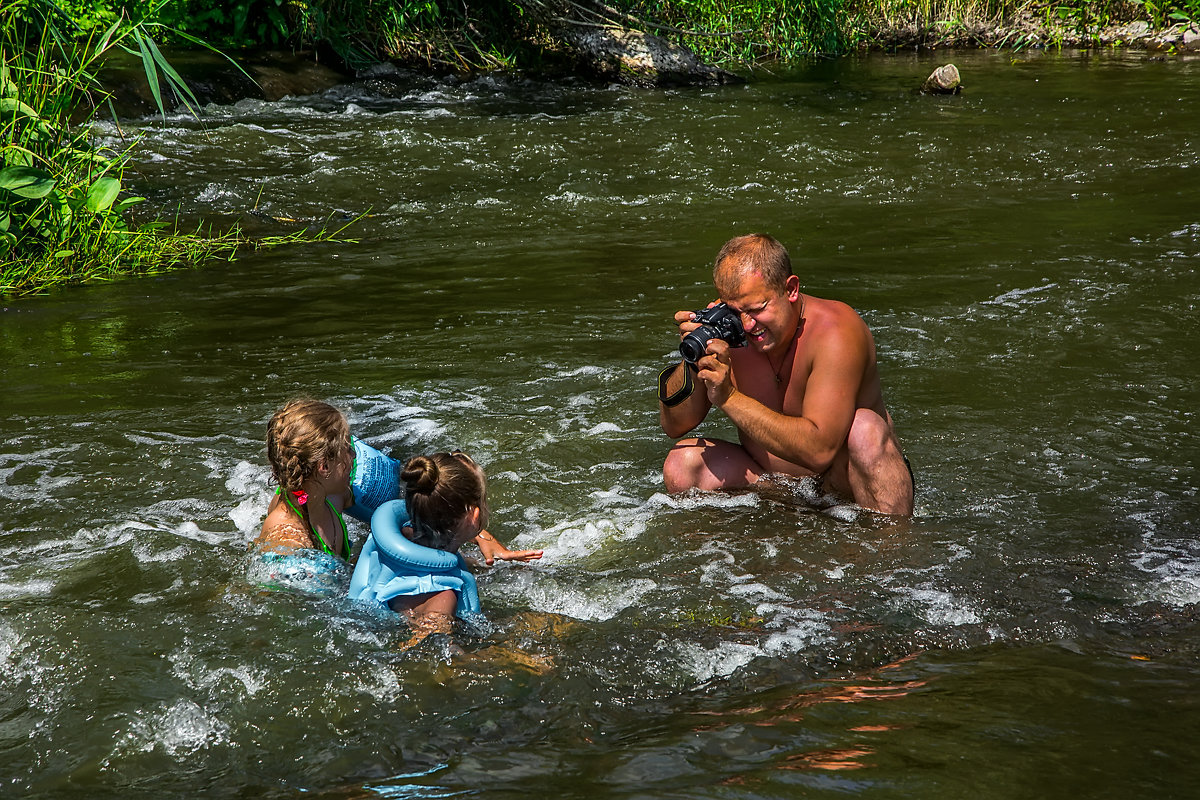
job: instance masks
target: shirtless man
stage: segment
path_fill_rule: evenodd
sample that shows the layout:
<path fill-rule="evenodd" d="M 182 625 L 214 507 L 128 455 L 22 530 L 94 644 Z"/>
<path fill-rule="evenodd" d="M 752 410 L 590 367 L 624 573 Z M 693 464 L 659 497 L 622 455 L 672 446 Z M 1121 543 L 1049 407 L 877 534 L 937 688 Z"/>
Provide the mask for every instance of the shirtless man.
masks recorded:
<path fill-rule="evenodd" d="M 664 462 L 664 482 L 671 493 L 693 488 L 712 490 L 750 486 L 768 473 L 816 477 L 824 488 L 864 508 L 892 515 L 911 515 L 913 508 L 913 481 L 883 401 L 877 369 L 874 339 L 864 321 L 847 304 L 802 294 L 785 248 L 771 236 L 754 234 L 727 241 L 715 261 L 714 280 L 719 297 L 741 317 L 749 347 L 733 348 L 719 338 L 711 339 L 694 375 L 695 390 L 689 393 L 685 362 L 666 373 L 660 381 L 660 419 L 663 430 L 674 439 L 684 436 L 700 424 L 715 405 L 738 427 L 740 444 L 709 438 L 687 438 L 674 445 Z M 682 337 L 698 327 L 690 310 L 674 314 Z"/>

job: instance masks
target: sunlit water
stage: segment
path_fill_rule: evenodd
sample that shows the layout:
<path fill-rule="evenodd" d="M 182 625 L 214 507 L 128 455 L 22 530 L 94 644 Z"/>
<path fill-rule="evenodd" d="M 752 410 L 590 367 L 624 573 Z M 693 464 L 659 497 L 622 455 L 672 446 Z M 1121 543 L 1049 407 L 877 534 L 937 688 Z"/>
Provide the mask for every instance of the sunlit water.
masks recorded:
<path fill-rule="evenodd" d="M 1143 56 L 956 53 L 967 92 L 943 99 L 912 92 L 946 54 L 822 62 L 740 88 L 657 91 L 491 79 L 358 84 L 313 97 L 208 108 L 203 124 L 181 117 L 122 124 L 125 135 L 140 135 L 138 181 L 155 206 L 265 234 L 368 214 L 347 231 L 360 242 L 278 249 L 193 271 L 5 303 L 0 338 L 0 795 L 18 797 L 528 797 L 1194 797 L 1200 729 L 1200 567 L 1195 432 L 1200 238 L 1200 62 Z M 911 523 L 809 508 L 791 483 L 748 493 L 666 496 L 653 380 L 675 346 L 671 313 L 711 300 L 709 261 L 726 238 L 759 229 L 787 243 L 806 291 L 851 302 L 876 333 L 887 400 L 918 476 L 917 511 Z M 344 407 L 358 436 L 397 456 L 462 447 L 489 473 L 493 532 L 515 546 L 546 549 L 539 565 L 502 565 L 479 577 L 487 624 L 462 631 L 409 649 L 399 620 L 346 602 L 343 573 L 291 590 L 267 590 L 246 551 L 269 501 L 263 424 L 280 402 L 302 392 Z M 727 437 L 731 428 L 715 413 L 702 430 Z"/>

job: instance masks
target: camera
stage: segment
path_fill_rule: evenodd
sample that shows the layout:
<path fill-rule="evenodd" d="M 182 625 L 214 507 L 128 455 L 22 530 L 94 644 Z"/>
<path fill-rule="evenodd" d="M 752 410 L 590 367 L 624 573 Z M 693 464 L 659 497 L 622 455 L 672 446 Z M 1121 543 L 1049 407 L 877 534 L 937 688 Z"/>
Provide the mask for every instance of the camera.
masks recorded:
<path fill-rule="evenodd" d="M 685 361 L 694 366 L 699 359 L 705 356 L 708 342 L 713 338 L 718 338 L 728 343 L 730 347 L 740 347 L 746 344 L 745 333 L 739 315 L 729 308 L 726 303 L 722 302 L 710 308 L 694 312 L 696 322 L 700 322 L 700 327 L 687 334 L 680 343 L 679 350 Z"/>

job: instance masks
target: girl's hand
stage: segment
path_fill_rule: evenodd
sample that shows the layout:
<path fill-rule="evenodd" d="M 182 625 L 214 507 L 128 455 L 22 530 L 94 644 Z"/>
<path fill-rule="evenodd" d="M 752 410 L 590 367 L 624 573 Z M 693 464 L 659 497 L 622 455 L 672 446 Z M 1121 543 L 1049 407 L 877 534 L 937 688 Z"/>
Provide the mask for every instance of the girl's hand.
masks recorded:
<path fill-rule="evenodd" d="M 490 566 L 496 559 L 526 563 L 542 558 L 543 550 L 531 550 L 515 551 L 509 549 L 492 536 L 487 530 L 480 532 L 474 540 L 484 557 L 485 563 Z"/>

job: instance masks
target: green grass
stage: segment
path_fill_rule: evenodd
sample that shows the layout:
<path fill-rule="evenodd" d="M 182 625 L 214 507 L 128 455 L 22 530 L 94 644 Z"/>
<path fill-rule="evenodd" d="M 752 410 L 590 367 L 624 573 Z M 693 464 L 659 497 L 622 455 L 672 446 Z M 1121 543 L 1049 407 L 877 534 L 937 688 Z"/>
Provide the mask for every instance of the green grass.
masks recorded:
<path fill-rule="evenodd" d="M 342 231 L 322 230 L 250 241 L 235 227 L 224 232 L 178 230 L 171 220 L 131 224 L 129 211 L 145 199 L 130 192 L 125 175 L 136 141 L 120 152 L 103 151 L 91 139 L 85 124 L 108 99 L 95 74 L 105 55 L 119 47 L 139 56 L 160 111 L 164 85 L 192 108 L 196 101 L 148 34 L 154 23 L 135 24 L 119 17 L 100 28 L 107 15 L 93 15 L 96 25 L 84 34 L 55 6 L 45 0 L 0 0 L 0 163 L 0 297 L 40 292 L 56 286 L 162 272 L 216 257 L 233 258 L 240 249 L 330 239 Z"/>

